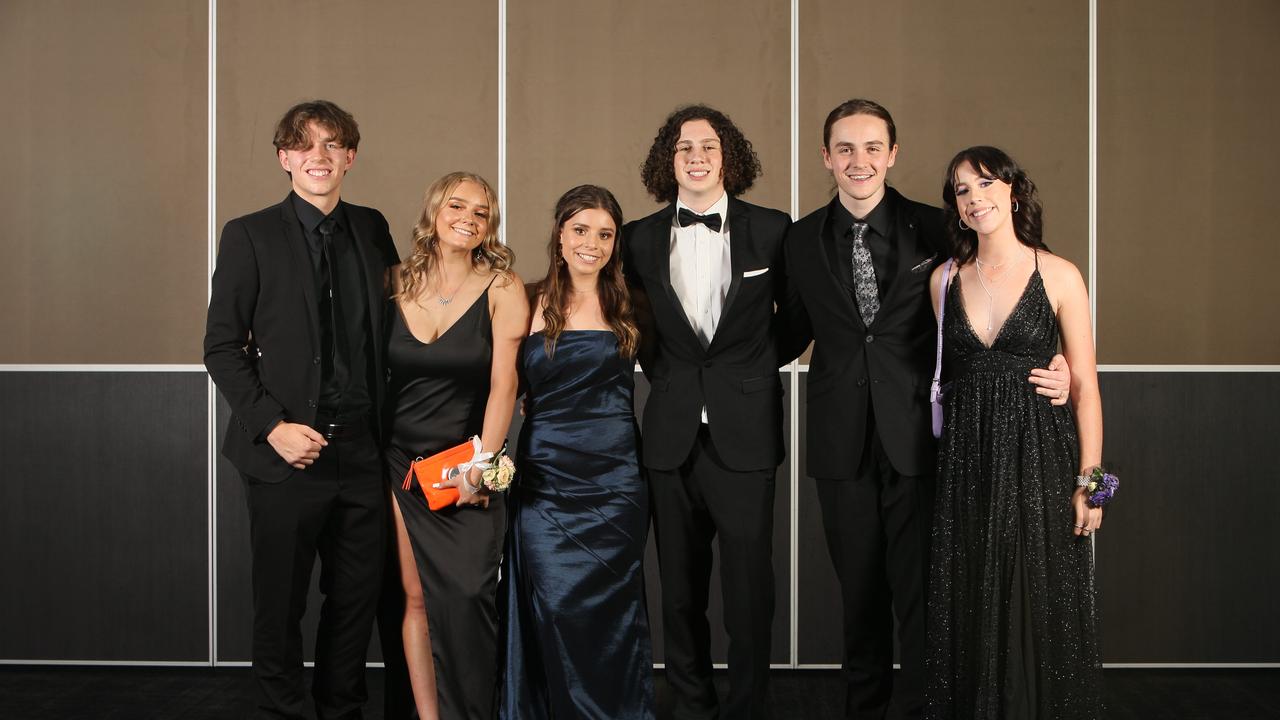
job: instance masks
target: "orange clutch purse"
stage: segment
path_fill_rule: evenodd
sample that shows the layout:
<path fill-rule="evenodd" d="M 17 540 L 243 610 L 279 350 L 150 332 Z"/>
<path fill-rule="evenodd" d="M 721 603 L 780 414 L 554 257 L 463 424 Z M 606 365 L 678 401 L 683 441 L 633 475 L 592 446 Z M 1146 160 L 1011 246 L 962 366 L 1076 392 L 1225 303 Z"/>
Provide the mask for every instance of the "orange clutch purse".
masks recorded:
<path fill-rule="evenodd" d="M 437 488 L 432 485 L 446 479 L 450 469 L 472 460 L 478 450 L 478 438 L 473 446 L 473 440 L 465 441 L 459 445 L 446 449 L 427 458 L 419 458 L 412 462 L 401 487 L 405 490 L 410 490 L 415 476 L 432 512 L 456 504 L 460 496 L 459 491 L 454 487 Z"/>

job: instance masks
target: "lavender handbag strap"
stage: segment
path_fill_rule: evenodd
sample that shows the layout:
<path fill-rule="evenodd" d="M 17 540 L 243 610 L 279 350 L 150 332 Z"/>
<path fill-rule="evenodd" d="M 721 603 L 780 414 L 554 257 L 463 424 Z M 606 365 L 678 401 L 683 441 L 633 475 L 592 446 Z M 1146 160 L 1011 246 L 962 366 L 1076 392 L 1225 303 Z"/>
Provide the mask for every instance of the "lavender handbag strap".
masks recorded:
<path fill-rule="evenodd" d="M 932 430 L 935 438 L 940 437 L 943 423 L 943 414 L 941 400 L 940 376 L 942 363 L 943 321 L 945 310 L 945 301 L 949 277 L 953 264 L 953 259 L 948 259 L 945 263 L 939 289 L 935 368 L 930 391 L 930 400 L 932 407 Z"/>

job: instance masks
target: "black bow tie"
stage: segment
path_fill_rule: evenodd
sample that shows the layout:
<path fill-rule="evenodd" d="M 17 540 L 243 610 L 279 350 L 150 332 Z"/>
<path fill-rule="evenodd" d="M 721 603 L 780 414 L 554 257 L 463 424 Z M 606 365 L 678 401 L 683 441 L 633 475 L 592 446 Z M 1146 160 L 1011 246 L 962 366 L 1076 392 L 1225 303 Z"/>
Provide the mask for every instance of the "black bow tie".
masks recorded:
<path fill-rule="evenodd" d="M 690 225 L 701 223 L 711 230 L 719 232 L 722 226 L 722 219 L 720 213 L 711 213 L 704 215 L 698 214 L 686 208 L 680 208 L 678 212 L 678 222 L 681 227 L 686 227 Z"/>

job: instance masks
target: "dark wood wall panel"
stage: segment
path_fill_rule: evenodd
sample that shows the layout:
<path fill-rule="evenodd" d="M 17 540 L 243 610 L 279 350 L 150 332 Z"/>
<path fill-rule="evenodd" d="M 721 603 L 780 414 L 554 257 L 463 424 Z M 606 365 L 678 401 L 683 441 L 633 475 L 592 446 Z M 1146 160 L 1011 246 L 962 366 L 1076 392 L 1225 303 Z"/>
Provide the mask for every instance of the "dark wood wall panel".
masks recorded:
<path fill-rule="evenodd" d="M 664 118 L 678 106 L 704 102 L 727 113 L 755 146 L 765 173 L 744 199 L 786 211 L 790 208 L 789 172 L 789 21 L 787 4 L 770 0 L 721 0 L 694 3 L 666 0 L 642 3 L 603 3 L 586 0 L 552 0 L 538 3 L 508 3 L 508 204 L 512 221 L 506 237 L 518 256 L 517 269 L 527 281 L 542 277 L 547 267 L 546 251 L 555 201 L 566 190 L 583 182 L 605 185 L 616 195 L 628 220 L 643 217 L 659 207 L 646 193 L 640 180 L 640 166 Z"/>
<path fill-rule="evenodd" d="M 208 661 L 207 384 L 201 373 L 0 373 L 0 478 L 0 565 L 5 571 L 4 591 L 0 593 L 0 659 L 113 661 Z"/>
<path fill-rule="evenodd" d="M 1280 588 L 1280 554 L 1276 554 L 1276 510 L 1280 505 L 1280 475 L 1275 458 L 1276 436 L 1275 402 L 1280 396 L 1280 373 L 1104 373 L 1101 378 L 1106 424 L 1105 457 L 1121 476 L 1122 488 L 1097 540 L 1097 571 L 1105 662 L 1227 663 L 1280 661 L 1280 618 L 1273 607 Z"/>
<path fill-rule="evenodd" d="M 884 104 L 895 118 L 900 148 L 895 167 L 888 172 L 889 182 L 913 199 L 940 206 L 943 174 L 952 155 L 968 146 L 982 144 L 1001 146 L 1023 165 L 1039 187 L 1045 207 L 1045 239 L 1052 249 L 1086 270 L 1088 261 L 1088 4 L 997 0 L 976 13 L 923 0 L 889 3 L 865 0 L 800 0 L 800 214 L 806 214 L 832 198 L 835 184 L 821 163 L 822 125 L 827 113 L 844 100 L 862 96 Z"/>
<path fill-rule="evenodd" d="M 1280 253 L 1272 210 L 1275 203 L 1275 169 L 1280 159 L 1280 140 L 1275 131 L 1275 116 L 1280 107 L 1280 53 L 1276 53 L 1280 4 L 1266 0 L 1208 3 L 1189 0 L 1104 0 L 1098 3 L 1098 345 L 1100 362 L 1140 364 L 1280 364 L 1280 334 L 1273 330 L 1275 310 L 1280 306 L 1280 284 L 1273 279 Z"/>
<path fill-rule="evenodd" d="M 14 1 L 0 2 L 0 133 L 9 140 L 8 170 L 0 181 L 0 257 L 0 338 L 0 363 L 181 363 L 198 361 L 206 285 L 207 111 L 207 3 L 202 0 L 137 0 L 127 3 Z"/>
<path fill-rule="evenodd" d="M 289 191 L 289 180 L 279 167 L 271 140 L 277 120 L 295 103 L 314 98 L 330 99 L 354 114 L 363 135 L 355 163 L 343 186 L 343 199 L 382 210 L 402 255 L 408 252 L 411 226 L 416 222 L 426 187 L 439 176 L 454 170 L 471 170 L 497 183 L 497 2 L 441 4 L 399 0 L 365 4 L 315 3 L 298 0 L 265 3 L 246 0 L 224 0 L 218 3 L 218 223 L 280 201 Z"/>

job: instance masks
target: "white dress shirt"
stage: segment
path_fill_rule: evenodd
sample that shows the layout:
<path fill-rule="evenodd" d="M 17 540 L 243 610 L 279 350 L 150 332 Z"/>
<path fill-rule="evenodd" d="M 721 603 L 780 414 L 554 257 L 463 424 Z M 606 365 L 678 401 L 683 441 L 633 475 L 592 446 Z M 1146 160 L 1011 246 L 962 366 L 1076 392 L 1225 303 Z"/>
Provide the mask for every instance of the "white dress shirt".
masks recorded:
<path fill-rule="evenodd" d="M 705 346 L 711 344 L 731 281 L 729 230 L 727 220 L 728 197 L 726 193 L 715 203 L 699 215 L 719 214 L 722 221 L 721 231 L 714 231 L 700 223 L 681 228 L 677 219 L 681 207 L 696 212 L 677 199 L 671 234 L 670 261 L 671 283 L 690 323 Z"/>
<path fill-rule="evenodd" d="M 728 196 L 725 195 L 699 215 L 718 213 L 722 222 L 720 231 L 714 231 L 699 222 L 682 228 L 679 224 L 678 215 L 681 208 L 692 209 L 677 199 L 675 216 L 672 222 L 670 256 L 671 283 L 689 322 L 697 333 L 704 346 L 709 346 L 714 336 L 732 278 L 730 258 L 729 229 L 727 218 Z M 705 405 L 701 411 L 701 420 L 704 424 L 709 421 Z"/>

